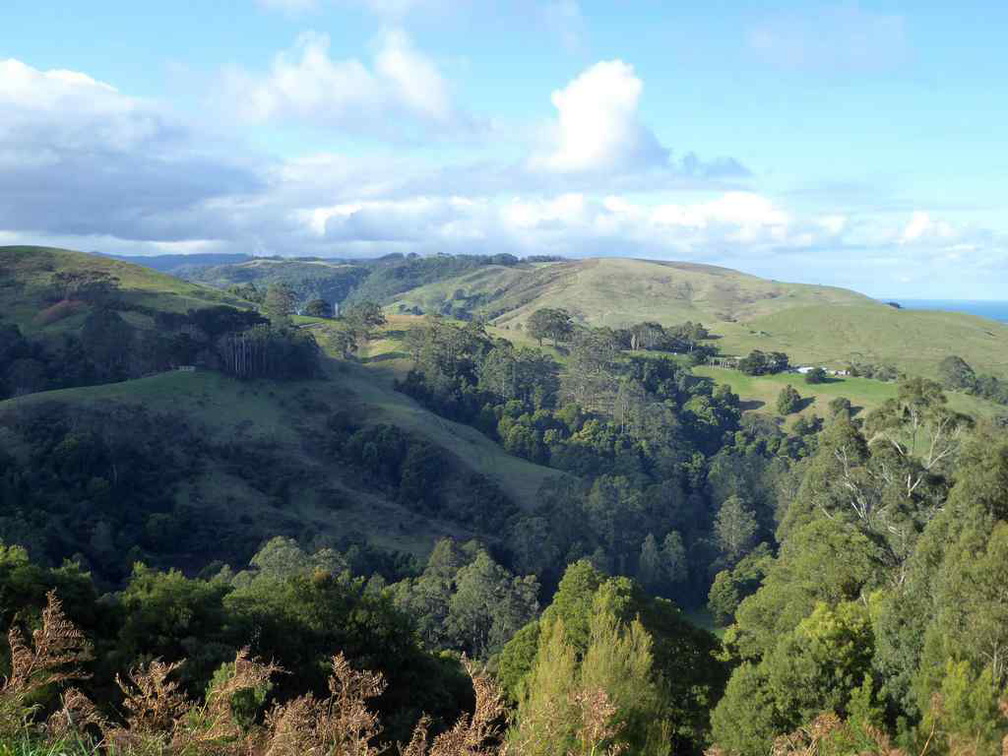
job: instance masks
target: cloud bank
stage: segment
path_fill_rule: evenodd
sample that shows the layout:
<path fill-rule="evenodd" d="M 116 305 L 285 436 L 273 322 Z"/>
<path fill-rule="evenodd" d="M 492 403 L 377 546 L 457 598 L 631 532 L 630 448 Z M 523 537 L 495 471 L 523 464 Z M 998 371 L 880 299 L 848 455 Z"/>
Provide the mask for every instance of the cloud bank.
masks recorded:
<path fill-rule="evenodd" d="M 717 262 L 755 271 L 831 271 L 832 280 L 845 281 L 845 255 L 857 256 L 861 269 L 912 270 L 926 276 L 951 267 L 995 275 L 1003 268 L 1005 240 L 990 231 L 964 226 L 926 208 L 887 217 L 841 210 L 810 213 L 748 185 L 748 172 L 731 160 L 706 162 L 689 154 L 676 159 L 639 117 L 644 85 L 631 65 L 619 60 L 597 62 L 552 93 L 556 117 L 546 147 L 530 147 L 527 159 L 509 166 L 489 160 L 443 164 L 418 156 L 373 157 L 326 152 L 285 159 L 268 157 L 183 119 L 163 105 L 132 97 L 79 71 L 37 69 L 16 59 L 0 64 L 0 243 L 47 243 L 117 252 L 220 251 L 289 255 L 360 256 L 399 252 L 444 252 L 637 256 Z M 387 112 L 406 113 L 417 123 L 451 124 L 460 112 L 439 69 L 400 32 L 383 34 L 369 63 L 333 58 L 324 36 L 306 35 L 259 76 L 242 80 L 251 120 L 263 123 L 309 121 L 353 129 Z"/>

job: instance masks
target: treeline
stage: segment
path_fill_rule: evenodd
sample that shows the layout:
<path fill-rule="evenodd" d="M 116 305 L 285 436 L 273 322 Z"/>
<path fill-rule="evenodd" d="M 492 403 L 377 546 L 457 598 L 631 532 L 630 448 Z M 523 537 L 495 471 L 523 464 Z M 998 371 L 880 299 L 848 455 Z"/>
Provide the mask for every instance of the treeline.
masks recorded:
<path fill-rule="evenodd" d="M 301 306 L 316 299 L 324 302 L 330 312 L 334 305 L 344 306 L 368 301 L 389 303 L 402 293 L 421 286 L 468 273 L 488 265 L 513 266 L 524 261 L 510 254 L 479 255 L 444 255 L 392 254 L 371 260 L 344 261 L 313 258 L 264 258 L 217 266 L 185 266 L 172 271 L 183 278 L 218 287 L 244 299 L 261 304 L 270 286 L 283 285 L 294 291 Z M 468 319 L 489 301 L 484 295 L 467 296 L 459 290 L 452 301 L 446 303 L 441 314 Z M 563 258 L 547 256 L 532 256 L 523 260 L 528 263 L 557 262 Z"/>
<path fill-rule="evenodd" d="M 397 295 L 409 290 L 447 278 L 455 277 L 488 265 L 513 266 L 520 262 L 519 258 L 509 254 L 481 255 L 439 255 L 424 257 L 414 254 L 404 255 L 389 255 L 378 259 L 372 263 L 370 273 L 351 293 L 348 299 L 349 303 L 371 301 L 382 303 L 391 301 Z"/>
<path fill-rule="evenodd" d="M 285 285 L 296 291 L 299 300 L 303 302 L 320 299 L 330 304 L 342 302 L 370 275 L 371 270 L 367 265 L 354 263 L 321 265 L 317 262 L 285 258 L 275 258 L 273 263 L 236 264 L 177 270 L 180 277 L 220 288 L 249 301 L 261 304 L 268 288 L 274 285 Z"/>
<path fill-rule="evenodd" d="M 1008 404 L 1008 383 L 991 374 L 977 374 L 971 366 L 960 357 L 951 355 L 942 360 L 938 367 L 939 379 L 946 388 L 961 390 L 999 404 Z"/>
<path fill-rule="evenodd" d="M 616 349 L 631 351 L 650 351 L 689 354 L 695 364 L 700 364 L 709 357 L 717 353 L 716 349 L 702 342 L 716 338 L 702 324 L 689 321 L 679 325 L 666 327 L 654 322 L 643 322 L 616 329 L 606 328 L 593 329 L 576 325 L 570 313 L 562 308 L 541 308 L 531 313 L 524 326 L 525 332 L 537 340 L 541 348 L 545 339 L 552 339 L 554 347 L 584 338 L 585 334 L 593 332 L 601 337 L 612 341 Z"/>
<path fill-rule="evenodd" d="M 295 329 L 279 329 L 265 324 L 241 331 L 228 333 L 218 342 L 217 349 L 222 372 L 241 378 L 295 379 L 312 377 L 317 372 L 319 352 L 317 343 L 311 334 Z"/>
<path fill-rule="evenodd" d="M 287 379 L 312 377 L 317 371 L 318 347 L 311 335 L 284 324 L 274 324 L 257 312 L 220 305 L 176 313 L 126 306 L 113 299 L 88 305 L 79 330 L 69 330 L 55 337 L 29 338 L 15 324 L 0 324 L 0 399 L 48 390 L 115 382 L 188 365 L 218 370 L 241 378 L 260 377 Z M 123 315 L 128 311 L 149 320 L 149 327 L 135 325 Z"/>

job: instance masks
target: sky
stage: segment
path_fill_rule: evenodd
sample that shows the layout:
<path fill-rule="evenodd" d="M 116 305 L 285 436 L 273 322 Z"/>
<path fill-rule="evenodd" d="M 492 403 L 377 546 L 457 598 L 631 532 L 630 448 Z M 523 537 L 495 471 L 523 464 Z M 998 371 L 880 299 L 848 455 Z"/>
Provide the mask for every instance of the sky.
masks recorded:
<path fill-rule="evenodd" d="M 1008 299 L 1008 100 L 1006 96 L 1008 5 L 990 2 L 664 2 L 657 0 L 221 0 L 211 2 L 3 0 L 0 27 L 0 244 L 42 244 L 121 254 L 224 252 L 285 256 L 366 257 L 396 252 L 635 257 L 706 262 L 780 280 L 845 286 L 878 297 Z"/>

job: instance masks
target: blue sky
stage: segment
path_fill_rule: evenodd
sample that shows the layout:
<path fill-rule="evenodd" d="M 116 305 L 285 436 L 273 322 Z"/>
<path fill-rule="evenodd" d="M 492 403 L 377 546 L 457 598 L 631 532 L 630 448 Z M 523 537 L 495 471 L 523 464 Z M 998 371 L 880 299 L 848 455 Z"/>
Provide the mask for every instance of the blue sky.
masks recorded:
<path fill-rule="evenodd" d="M 114 2 L 52 3 L 5 0 L 0 45 L 0 210 L 0 243 L 46 243 L 124 253 L 224 251 L 353 257 L 400 251 L 633 256 L 711 262 L 778 279 L 843 285 L 877 296 L 1004 298 L 1008 271 L 1008 151 L 1005 147 L 1008 9 L 980 3 L 884 2 L 795 3 L 532 0 L 230 0 L 199 4 Z"/>

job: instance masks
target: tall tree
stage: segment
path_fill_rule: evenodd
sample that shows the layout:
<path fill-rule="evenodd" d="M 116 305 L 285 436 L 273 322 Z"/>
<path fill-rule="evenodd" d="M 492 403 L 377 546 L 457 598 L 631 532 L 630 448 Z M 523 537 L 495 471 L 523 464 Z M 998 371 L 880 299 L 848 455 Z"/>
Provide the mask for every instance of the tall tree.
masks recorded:
<path fill-rule="evenodd" d="M 359 339 L 366 341 L 370 339 L 374 328 L 383 325 L 387 322 L 382 307 L 377 303 L 365 300 L 352 305 L 345 310 L 342 318 L 355 333 Z"/>
<path fill-rule="evenodd" d="M 714 526 L 720 548 L 728 561 L 733 564 L 742 556 L 746 548 L 750 544 L 758 529 L 758 523 L 753 512 L 739 496 L 731 496 L 723 502 L 718 512 Z"/>
<path fill-rule="evenodd" d="M 977 382 L 977 377 L 973 369 L 967 362 L 957 355 L 949 355 L 940 361 L 937 372 L 941 383 L 948 389 L 969 390 L 976 388 Z"/>
<path fill-rule="evenodd" d="M 573 331 L 573 323 L 570 315 L 566 310 L 558 308 L 542 308 L 532 313 L 526 323 L 526 331 L 532 336 L 538 340 L 540 347 L 544 338 L 553 338 L 554 346 L 558 346 L 561 341 L 567 341 Z"/>
<path fill-rule="evenodd" d="M 284 322 L 295 313 L 298 299 L 295 290 L 289 285 L 285 283 L 271 283 L 268 287 L 263 306 L 264 310 L 271 320 Z"/>

